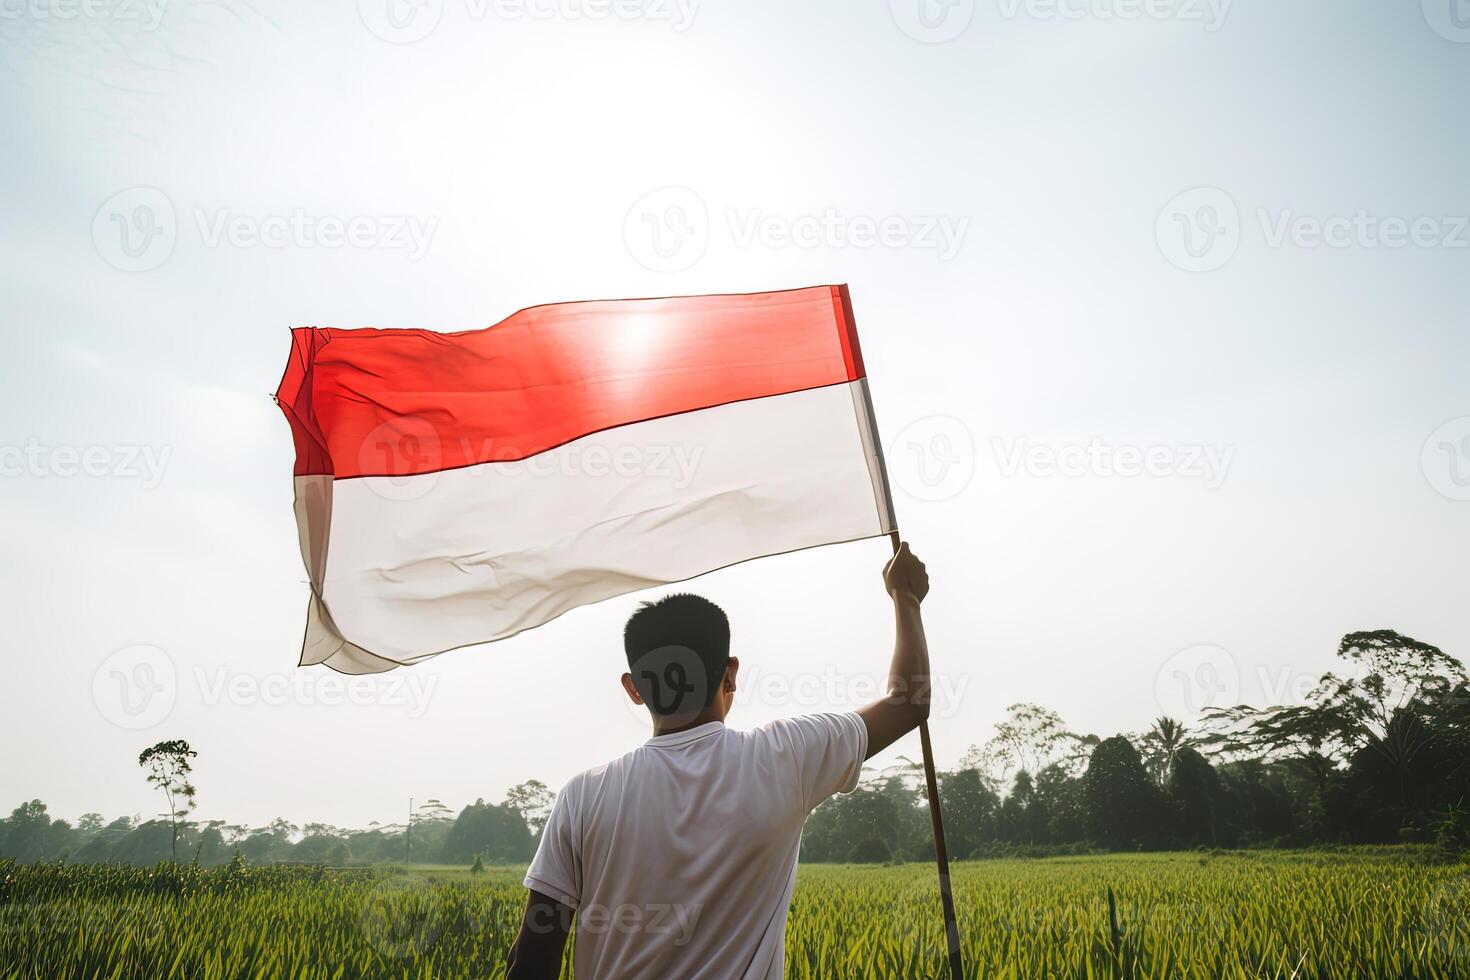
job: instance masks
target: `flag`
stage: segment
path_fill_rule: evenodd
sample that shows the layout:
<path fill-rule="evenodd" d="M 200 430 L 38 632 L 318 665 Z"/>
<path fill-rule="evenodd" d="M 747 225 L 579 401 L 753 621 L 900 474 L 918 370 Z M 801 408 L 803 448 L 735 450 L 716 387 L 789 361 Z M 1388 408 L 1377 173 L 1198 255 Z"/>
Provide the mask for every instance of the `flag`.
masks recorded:
<path fill-rule="evenodd" d="M 676 582 L 749 559 L 889 533 L 895 524 L 847 286 L 822 286 L 764 293 L 562 303 L 527 308 L 488 328 L 447 334 L 417 329 L 298 327 L 276 399 L 290 424 L 295 445 L 294 494 L 299 543 L 312 587 L 301 664 L 323 664 L 345 673 L 373 673 L 534 628 L 575 607 L 647 587 Z"/>

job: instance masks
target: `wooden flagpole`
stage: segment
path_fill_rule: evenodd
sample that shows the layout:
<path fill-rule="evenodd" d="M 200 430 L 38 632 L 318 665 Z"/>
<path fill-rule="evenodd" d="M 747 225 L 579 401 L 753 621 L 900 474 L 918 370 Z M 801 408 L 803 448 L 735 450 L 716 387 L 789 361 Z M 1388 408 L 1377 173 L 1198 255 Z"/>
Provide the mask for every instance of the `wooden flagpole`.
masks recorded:
<path fill-rule="evenodd" d="M 963 971 L 955 909 L 953 901 L 948 859 L 936 773 L 927 721 L 920 723 L 919 728 L 928 802 L 930 810 L 946 936 L 949 969 L 952 980 L 963 980 Z M 895 530 L 889 534 L 894 554 L 898 552 L 900 545 L 899 533 Z"/>
<path fill-rule="evenodd" d="M 925 720 L 919 726 L 927 798 L 930 811 L 945 929 L 950 980 L 964 980 L 956 916 L 952 894 L 947 848 L 944 835 L 939 791 L 928 724 Z M 901 544 L 888 474 L 867 379 L 864 371 L 857 385 L 861 397 L 855 400 L 866 450 L 874 476 L 882 491 L 881 508 L 885 517 L 894 554 L 898 552 Z M 845 321 L 846 341 L 855 353 L 859 350 L 847 286 L 841 286 Z M 855 354 L 857 365 L 861 372 L 861 354 Z"/>

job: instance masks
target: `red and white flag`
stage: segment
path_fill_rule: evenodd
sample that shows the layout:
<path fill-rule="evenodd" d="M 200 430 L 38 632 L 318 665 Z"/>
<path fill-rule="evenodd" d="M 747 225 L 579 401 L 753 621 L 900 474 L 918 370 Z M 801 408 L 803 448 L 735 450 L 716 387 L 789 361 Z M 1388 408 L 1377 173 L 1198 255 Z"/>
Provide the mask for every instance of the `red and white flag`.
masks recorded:
<path fill-rule="evenodd" d="M 347 673 L 373 673 L 420 661 L 450 649 L 510 637 L 574 608 L 645 587 L 675 582 L 748 559 L 889 533 L 895 525 L 846 285 L 763 293 L 564 303 L 528 308 L 487 329 L 445 334 L 415 329 L 298 328 L 277 400 L 290 422 L 296 449 L 295 504 L 301 549 L 313 587 L 301 665 L 321 663 Z"/>

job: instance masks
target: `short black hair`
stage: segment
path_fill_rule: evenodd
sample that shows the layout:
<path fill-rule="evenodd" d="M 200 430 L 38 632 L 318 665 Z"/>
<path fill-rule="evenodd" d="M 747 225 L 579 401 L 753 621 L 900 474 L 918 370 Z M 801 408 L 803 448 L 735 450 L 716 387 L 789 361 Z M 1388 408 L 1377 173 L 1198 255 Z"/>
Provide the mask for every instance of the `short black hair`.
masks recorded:
<path fill-rule="evenodd" d="M 652 653 L 678 647 L 690 652 L 678 657 L 680 672 L 690 684 L 682 690 L 694 694 L 699 707 L 709 707 L 720 688 L 729 659 L 730 633 L 728 617 L 718 605 L 698 595 L 679 592 L 641 605 L 627 621 L 624 631 L 625 654 L 636 685 L 648 705 L 656 714 L 667 715 L 689 710 L 693 706 L 682 703 L 680 692 L 668 690 L 673 685 L 665 684 L 661 696 L 652 697 L 639 663 Z M 667 667 L 665 663 L 657 668 L 661 672 Z M 687 676 L 696 670 L 697 676 Z"/>

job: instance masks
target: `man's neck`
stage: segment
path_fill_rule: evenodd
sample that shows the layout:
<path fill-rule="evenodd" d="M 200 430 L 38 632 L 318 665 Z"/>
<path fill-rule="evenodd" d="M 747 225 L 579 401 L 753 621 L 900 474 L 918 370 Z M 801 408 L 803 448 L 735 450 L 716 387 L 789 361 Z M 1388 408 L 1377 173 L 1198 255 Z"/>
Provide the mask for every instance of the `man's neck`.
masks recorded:
<path fill-rule="evenodd" d="M 656 719 L 654 725 L 654 736 L 674 734 L 686 731 L 713 722 L 724 722 L 724 715 L 715 705 L 702 711 L 693 719 L 685 723 L 668 727 L 661 726 Z"/>

